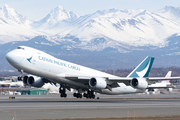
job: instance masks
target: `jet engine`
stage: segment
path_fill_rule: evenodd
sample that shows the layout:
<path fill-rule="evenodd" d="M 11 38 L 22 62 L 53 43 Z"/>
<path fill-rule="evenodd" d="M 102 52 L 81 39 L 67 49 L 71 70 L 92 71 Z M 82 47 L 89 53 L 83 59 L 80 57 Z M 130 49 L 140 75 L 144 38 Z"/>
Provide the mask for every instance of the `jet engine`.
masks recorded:
<path fill-rule="evenodd" d="M 24 85 L 28 85 L 27 82 L 28 76 L 24 76 L 23 81 Z"/>
<path fill-rule="evenodd" d="M 41 77 L 33 76 L 29 76 L 27 79 L 27 83 L 30 87 L 31 86 L 39 88 L 43 86 L 45 82 L 43 81 Z M 24 80 L 23 79 L 23 81 L 24 81 Z"/>
<path fill-rule="evenodd" d="M 133 78 L 130 83 L 130 84 L 133 88 L 140 89 L 146 89 L 148 87 L 148 83 L 147 83 L 146 79 L 142 78 Z"/>
<path fill-rule="evenodd" d="M 91 78 L 89 81 L 89 85 L 91 88 L 98 89 L 105 89 L 107 86 L 107 84 L 104 78 Z"/>

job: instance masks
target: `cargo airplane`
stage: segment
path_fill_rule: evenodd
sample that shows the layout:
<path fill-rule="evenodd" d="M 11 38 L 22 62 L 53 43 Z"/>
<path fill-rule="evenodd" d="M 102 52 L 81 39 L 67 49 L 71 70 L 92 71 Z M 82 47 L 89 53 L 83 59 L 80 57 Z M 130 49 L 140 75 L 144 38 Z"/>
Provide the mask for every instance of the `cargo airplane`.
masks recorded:
<path fill-rule="evenodd" d="M 148 56 L 126 77 L 120 77 L 102 72 L 76 64 L 59 59 L 56 58 L 44 52 L 30 47 L 24 46 L 20 46 L 6 54 L 6 58 L 8 62 L 20 72 L 20 76 L 22 76 L 18 78 L 23 78 L 23 83 L 30 86 L 38 87 L 42 87 L 46 83 L 52 83 L 54 84 L 59 83 L 60 85 L 59 92 L 61 97 L 67 97 L 66 90 L 70 90 L 72 88 L 78 91 L 74 93 L 74 97 L 80 98 L 84 97 L 89 98 L 95 98 L 94 92 L 105 94 L 116 95 L 120 94 L 141 93 L 147 89 L 149 85 L 153 84 L 157 81 L 168 80 L 173 80 L 180 79 L 180 77 L 148 77 L 151 67 L 155 58 Z M 30 74 L 30 75 L 22 77 L 23 72 Z"/>

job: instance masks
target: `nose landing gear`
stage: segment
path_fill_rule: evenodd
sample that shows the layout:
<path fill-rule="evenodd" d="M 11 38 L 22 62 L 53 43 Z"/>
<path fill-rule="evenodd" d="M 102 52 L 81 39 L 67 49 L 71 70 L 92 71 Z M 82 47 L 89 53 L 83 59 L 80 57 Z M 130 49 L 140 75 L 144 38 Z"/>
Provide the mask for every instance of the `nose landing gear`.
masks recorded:
<path fill-rule="evenodd" d="M 23 71 L 24 70 L 18 70 L 19 73 L 20 71 L 20 75 L 18 77 L 18 81 L 22 81 L 23 79 L 23 75 L 22 77 Z"/>

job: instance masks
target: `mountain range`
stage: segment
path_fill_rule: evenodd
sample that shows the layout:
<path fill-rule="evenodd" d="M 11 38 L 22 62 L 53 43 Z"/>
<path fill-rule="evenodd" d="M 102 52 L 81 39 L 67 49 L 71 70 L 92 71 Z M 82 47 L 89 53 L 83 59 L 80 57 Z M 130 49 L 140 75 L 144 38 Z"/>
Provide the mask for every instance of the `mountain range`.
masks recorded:
<path fill-rule="evenodd" d="M 59 58 L 97 69 L 112 69 L 131 68 L 137 65 L 142 59 L 148 55 L 153 56 L 157 58 L 157 62 L 155 62 L 155 66 L 158 67 L 179 66 L 179 58 L 180 51 L 179 47 L 180 29 L 180 8 L 176 8 L 171 6 L 167 6 L 155 12 L 151 12 L 142 9 L 134 10 L 127 9 L 123 10 L 113 8 L 108 10 L 99 10 L 93 13 L 80 16 L 73 12 L 67 10 L 61 6 L 58 6 L 50 11 L 45 17 L 39 20 L 33 20 L 17 12 L 8 5 L 5 5 L 0 8 L 0 56 L 4 56 L 0 58 L 0 65 L 2 69 L 10 69 L 5 60 L 4 55 L 9 51 L 20 45 L 24 45 L 31 46 L 49 53 Z M 168 64 L 166 63 L 168 59 Z"/>

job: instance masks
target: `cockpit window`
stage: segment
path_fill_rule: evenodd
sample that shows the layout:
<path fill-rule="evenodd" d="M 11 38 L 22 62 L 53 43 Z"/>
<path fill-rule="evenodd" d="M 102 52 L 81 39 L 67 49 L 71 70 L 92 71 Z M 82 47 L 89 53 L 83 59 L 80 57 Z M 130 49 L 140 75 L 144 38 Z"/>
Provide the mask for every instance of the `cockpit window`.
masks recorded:
<path fill-rule="evenodd" d="M 24 51 L 24 48 L 23 47 L 19 47 L 16 49 L 23 49 Z"/>

